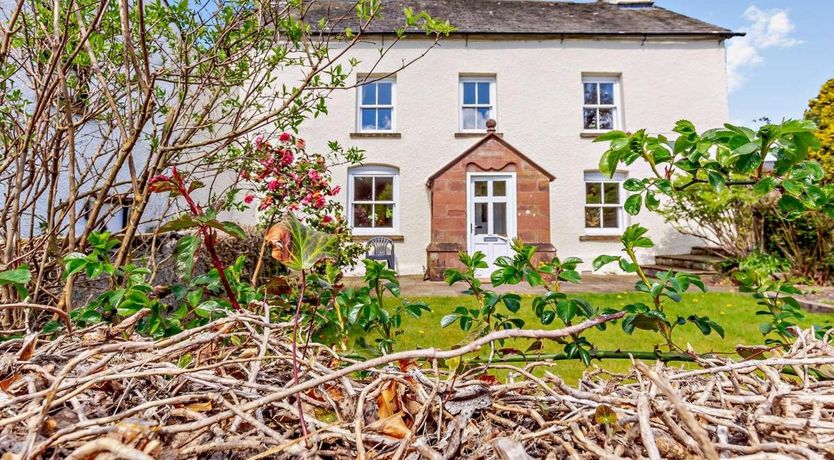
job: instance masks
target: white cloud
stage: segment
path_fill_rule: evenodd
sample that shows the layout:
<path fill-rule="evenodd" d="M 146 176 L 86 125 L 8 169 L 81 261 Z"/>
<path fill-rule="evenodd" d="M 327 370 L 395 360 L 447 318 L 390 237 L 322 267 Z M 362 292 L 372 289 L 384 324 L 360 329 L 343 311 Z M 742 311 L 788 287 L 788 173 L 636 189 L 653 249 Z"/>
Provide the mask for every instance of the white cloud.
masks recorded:
<path fill-rule="evenodd" d="M 764 62 L 761 51 L 768 48 L 788 48 L 802 43 L 802 41 L 791 37 L 795 27 L 788 16 L 788 12 L 782 9 L 773 9 L 763 10 L 751 5 L 744 13 L 744 17 L 749 21 L 749 25 L 741 30 L 748 32 L 746 36 L 733 38 L 728 46 L 727 51 L 728 85 L 731 92 L 741 87 L 746 81 L 748 77 L 747 73 L 749 69 Z"/>

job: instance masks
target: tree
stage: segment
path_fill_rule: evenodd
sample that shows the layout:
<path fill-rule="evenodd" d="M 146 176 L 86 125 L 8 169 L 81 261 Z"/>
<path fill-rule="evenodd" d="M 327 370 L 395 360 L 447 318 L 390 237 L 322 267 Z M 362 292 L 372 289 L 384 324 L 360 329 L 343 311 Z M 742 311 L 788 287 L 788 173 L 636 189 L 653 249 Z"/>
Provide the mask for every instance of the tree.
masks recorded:
<path fill-rule="evenodd" d="M 333 90 L 350 86 L 347 80 L 357 62 L 347 58 L 347 51 L 361 41 L 369 25 L 382 14 L 382 2 L 371 0 L 346 1 L 339 10 L 307 20 L 311 9 L 328 12 L 329 1 L 262 2 L 255 0 L 212 1 L 72 0 L 42 3 L 19 0 L 4 3 L 0 51 L 0 197 L 4 204 L 0 216 L 0 272 L 26 262 L 34 268 L 31 301 L 55 301 L 58 296 L 45 290 L 47 274 L 55 270 L 61 254 L 85 250 L 91 234 L 127 207 L 126 228 L 118 235 L 122 242 L 114 259 L 117 267 L 129 261 L 139 229 L 151 231 L 172 212 L 169 200 L 150 201 L 151 179 L 175 166 L 193 178 L 211 177 L 228 168 L 225 152 L 244 149 L 254 132 L 270 137 L 276 132 L 296 131 L 306 118 L 327 114 L 327 99 Z M 435 38 L 428 50 L 452 27 L 424 13 L 405 9 L 403 30 L 416 30 Z M 3 310 L 0 324 L 22 321 L 19 311 Z M 11 289 L 0 287 L 0 301 L 12 300 L 15 295 Z M 68 282 L 60 305 L 66 309 L 72 282 Z M 210 206 L 220 208 L 231 200 L 214 199 Z M 212 190 L 212 198 L 222 197 L 226 191 Z"/>
<path fill-rule="evenodd" d="M 816 123 L 817 127 L 815 133 L 820 142 L 820 147 L 809 154 L 810 158 L 820 163 L 823 167 L 826 173 L 827 180 L 831 180 L 834 176 L 834 77 L 823 84 L 817 97 L 813 99 L 809 102 L 809 107 L 805 114 L 806 118 Z"/>

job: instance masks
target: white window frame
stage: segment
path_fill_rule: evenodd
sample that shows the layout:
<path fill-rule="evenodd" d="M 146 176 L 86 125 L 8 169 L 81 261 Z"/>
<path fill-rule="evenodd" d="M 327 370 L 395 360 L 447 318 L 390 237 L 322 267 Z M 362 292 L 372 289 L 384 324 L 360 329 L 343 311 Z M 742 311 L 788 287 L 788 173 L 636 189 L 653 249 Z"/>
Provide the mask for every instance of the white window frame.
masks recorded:
<path fill-rule="evenodd" d="M 397 132 L 397 85 L 395 77 L 381 78 L 366 77 L 368 82 L 357 87 L 356 122 L 356 131 L 362 133 L 392 133 Z M 391 109 L 391 129 L 364 129 L 362 121 L 362 109 L 385 109 L 387 108 Z M 377 95 L 377 103 L 373 104 L 363 104 L 363 93 L 366 87 L 380 83 L 391 83 L 391 104 L 378 104 L 378 92 Z"/>
<path fill-rule="evenodd" d="M 621 235 L 627 225 L 627 215 L 624 210 L 624 205 L 625 201 L 628 197 L 622 185 L 627 178 L 627 173 L 623 172 L 617 172 L 610 178 L 606 175 L 598 171 L 584 171 L 583 188 L 582 219 L 584 231 L 586 235 Z M 587 207 L 601 208 L 616 208 L 618 211 L 618 227 L 614 228 L 608 228 L 602 227 L 602 214 L 600 214 L 600 227 L 587 227 L 585 223 L 585 213 Z M 604 203 L 604 185 L 600 192 L 600 203 L 587 203 L 587 183 L 619 183 L 619 204 L 608 204 Z"/>
<path fill-rule="evenodd" d="M 620 130 L 622 125 L 622 108 L 620 92 L 620 78 L 615 76 L 606 77 L 604 76 L 583 76 L 582 81 L 581 92 L 582 96 L 581 100 L 582 104 L 581 111 L 581 126 L 583 132 L 596 133 L 603 133 L 615 130 Z M 614 99 L 613 104 L 586 104 L 584 98 L 584 86 L 588 83 L 600 84 L 603 83 L 613 83 L 613 95 Z M 613 109 L 612 119 L 613 125 L 611 129 L 603 128 L 586 128 L 584 124 L 584 113 L 586 108 L 603 109 Z M 599 115 L 597 112 L 597 123 L 599 123 Z M 597 92 L 599 99 L 599 89 Z"/>
<path fill-rule="evenodd" d="M 399 210 L 400 206 L 399 183 L 399 169 L 391 166 L 375 165 L 370 166 L 361 166 L 353 167 L 348 170 L 347 203 L 348 219 L 349 225 L 354 235 L 395 235 L 399 230 Z M 389 177 L 393 178 L 392 182 L 393 190 L 393 199 L 382 201 L 373 200 L 369 201 L 364 200 L 358 201 L 354 201 L 354 182 L 356 177 Z M 353 205 L 355 204 L 393 204 L 393 208 L 392 227 L 355 227 Z"/>
<path fill-rule="evenodd" d="M 458 108 L 459 120 L 459 132 L 467 132 L 482 133 L 486 132 L 486 127 L 482 128 L 468 129 L 464 128 L 463 114 L 464 108 L 479 108 L 490 107 L 490 114 L 489 118 L 497 120 L 496 76 L 459 76 L 459 104 Z M 464 83 L 489 83 L 490 104 L 464 104 Z M 476 90 L 476 102 L 477 100 L 477 88 Z"/>

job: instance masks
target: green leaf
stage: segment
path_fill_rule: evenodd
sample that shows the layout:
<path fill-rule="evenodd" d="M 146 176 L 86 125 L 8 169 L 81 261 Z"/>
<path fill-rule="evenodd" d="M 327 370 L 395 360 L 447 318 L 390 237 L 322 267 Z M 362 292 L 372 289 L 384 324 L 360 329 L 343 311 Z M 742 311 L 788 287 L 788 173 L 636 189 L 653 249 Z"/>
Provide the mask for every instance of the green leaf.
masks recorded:
<path fill-rule="evenodd" d="M 179 239 L 175 248 L 174 254 L 175 260 L 175 268 L 178 274 L 185 279 L 190 279 L 193 273 L 194 266 L 196 259 L 197 251 L 201 244 L 201 238 L 195 235 L 186 235 Z"/>
<path fill-rule="evenodd" d="M 565 300 L 561 300 L 557 305 L 557 309 L 556 311 L 558 316 L 563 322 L 567 323 L 572 320 L 576 313 L 576 305 L 571 301 Z"/>
<path fill-rule="evenodd" d="M 169 221 L 158 228 L 157 233 L 162 233 L 174 231 L 179 231 L 191 228 L 199 227 L 200 223 L 194 219 L 191 215 L 187 214 L 182 214 L 182 215 L 173 220 Z"/>
<path fill-rule="evenodd" d="M 710 185 L 716 192 L 720 192 L 725 187 L 725 183 L 726 179 L 723 175 L 715 171 L 707 171 L 708 180 Z"/>
<path fill-rule="evenodd" d="M 760 195 L 764 195 L 770 192 L 775 188 L 776 182 L 774 178 L 769 176 L 761 180 L 754 185 L 753 190 L 756 194 Z"/>
<path fill-rule="evenodd" d="M 594 259 L 592 266 L 594 271 L 598 270 L 602 267 L 612 262 L 620 260 L 620 256 L 601 255 Z"/>
<path fill-rule="evenodd" d="M 638 215 L 642 207 L 642 195 L 638 194 L 634 194 L 627 198 L 624 204 L 624 209 L 628 214 L 633 215 Z"/>
<path fill-rule="evenodd" d="M 65 267 L 64 277 L 70 276 L 80 272 L 84 270 L 88 262 L 87 256 L 85 254 L 76 252 L 65 255 L 63 259 Z"/>
<path fill-rule="evenodd" d="M 442 317 L 440 323 L 441 327 L 445 328 L 452 324 L 460 318 L 461 318 L 461 315 L 454 313 L 452 314 L 446 315 Z"/>
<path fill-rule="evenodd" d="M 504 294 L 502 297 L 502 301 L 508 310 L 514 313 L 518 312 L 521 306 L 521 297 L 517 294 Z"/>
<path fill-rule="evenodd" d="M 282 255 L 279 259 L 287 268 L 297 271 L 312 269 L 319 261 L 335 257 L 337 240 L 336 236 L 315 230 L 304 225 L 294 216 L 290 216 L 280 224 L 289 235 L 289 247 L 282 250 Z M 286 244 L 285 240 L 278 244 Z"/>

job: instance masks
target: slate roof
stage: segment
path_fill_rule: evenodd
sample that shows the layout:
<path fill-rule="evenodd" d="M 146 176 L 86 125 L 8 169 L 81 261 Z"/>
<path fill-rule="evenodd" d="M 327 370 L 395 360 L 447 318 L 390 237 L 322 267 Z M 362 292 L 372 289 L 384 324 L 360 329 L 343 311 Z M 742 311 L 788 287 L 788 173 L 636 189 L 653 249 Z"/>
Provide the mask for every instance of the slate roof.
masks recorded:
<path fill-rule="evenodd" d="M 616 4 L 596 1 L 584 3 L 547 0 L 383 0 L 382 16 L 375 19 L 364 33 L 374 34 L 390 34 L 403 25 L 403 7 L 411 7 L 415 12 L 425 10 L 435 17 L 449 20 L 457 29 L 456 34 L 610 36 L 647 36 L 662 35 L 685 36 L 710 36 L 726 38 L 742 34 L 656 6 L 651 2 Z M 308 23 L 314 23 L 321 16 L 337 17 L 338 12 L 351 7 L 356 2 L 340 0 L 317 0 L 311 7 L 306 16 Z M 358 21 L 352 13 L 347 20 L 340 21 L 333 31 L 338 32 L 346 26 L 358 30 Z"/>

